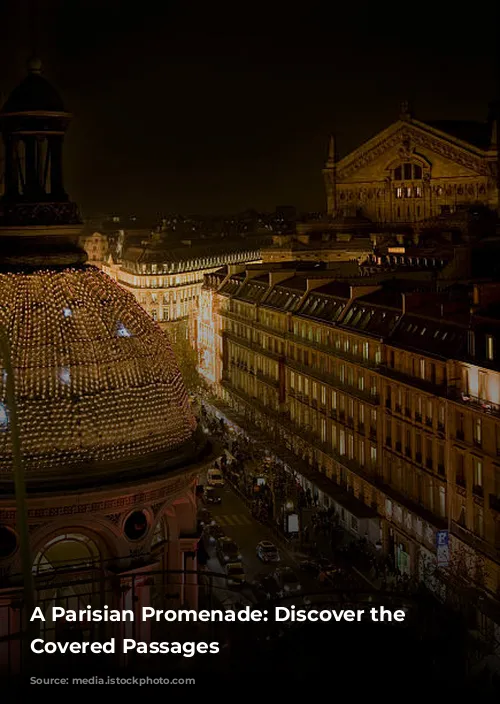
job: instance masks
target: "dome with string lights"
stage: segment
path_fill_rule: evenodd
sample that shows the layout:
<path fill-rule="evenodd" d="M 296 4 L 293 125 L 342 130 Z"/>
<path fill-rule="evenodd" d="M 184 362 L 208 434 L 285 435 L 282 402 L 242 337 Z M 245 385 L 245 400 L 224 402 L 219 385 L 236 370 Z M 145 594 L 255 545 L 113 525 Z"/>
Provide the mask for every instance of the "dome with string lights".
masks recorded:
<path fill-rule="evenodd" d="M 17 410 L 26 473 L 51 477 L 85 468 L 87 474 L 102 474 L 104 466 L 113 467 L 125 459 L 131 462 L 170 452 L 190 439 L 195 429 L 195 421 L 177 364 L 167 338 L 131 295 L 96 268 L 85 267 L 22 273 L 0 273 L 0 325 L 8 334 L 15 377 Z M 3 472 L 12 466 L 9 408 L 4 374 L 0 408 L 0 467 Z"/>
<path fill-rule="evenodd" d="M 183 381 L 167 337 L 130 294 L 100 270 L 85 264 L 85 255 L 77 243 L 82 226 L 76 205 L 70 202 L 62 183 L 62 143 L 69 115 L 60 120 L 61 103 L 41 100 L 51 93 L 27 90 L 26 86 L 40 86 L 39 64 L 30 62 L 28 78 L 11 95 L 0 114 L 0 127 L 7 151 L 5 163 L 5 193 L 0 202 L 0 335 L 8 340 L 14 378 L 16 411 L 13 415 L 6 366 L 0 362 L 0 486 L 12 484 L 14 436 L 19 429 L 21 451 L 27 482 L 48 486 L 108 482 L 139 473 L 142 477 L 190 462 L 201 441 Z"/>

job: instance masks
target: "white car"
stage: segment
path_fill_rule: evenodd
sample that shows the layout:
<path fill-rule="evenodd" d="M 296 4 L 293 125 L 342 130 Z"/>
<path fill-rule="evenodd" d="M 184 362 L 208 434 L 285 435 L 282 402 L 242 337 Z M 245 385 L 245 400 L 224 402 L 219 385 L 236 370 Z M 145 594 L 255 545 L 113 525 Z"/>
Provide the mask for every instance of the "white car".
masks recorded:
<path fill-rule="evenodd" d="M 208 486 L 213 487 L 223 487 L 225 483 L 222 473 L 219 469 L 210 469 L 207 473 L 207 482 Z"/>
<path fill-rule="evenodd" d="M 256 552 L 257 556 L 263 563 L 280 562 L 280 556 L 279 552 L 277 548 L 271 541 L 263 540 L 256 546 Z"/>

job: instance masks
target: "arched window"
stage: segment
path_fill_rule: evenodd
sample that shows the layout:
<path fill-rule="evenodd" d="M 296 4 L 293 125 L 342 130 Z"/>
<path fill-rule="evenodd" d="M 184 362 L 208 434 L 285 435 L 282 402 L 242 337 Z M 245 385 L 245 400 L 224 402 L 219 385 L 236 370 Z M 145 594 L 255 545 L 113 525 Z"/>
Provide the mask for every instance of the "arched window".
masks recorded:
<path fill-rule="evenodd" d="M 82 534 L 71 534 L 69 533 L 58 536 L 47 543 L 44 547 L 37 555 L 34 561 L 33 568 L 34 574 L 38 574 L 59 569 L 83 569 L 95 566 L 100 560 L 100 554 L 96 545 L 92 539 Z"/>
<path fill-rule="evenodd" d="M 405 162 L 395 167 L 392 173 L 394 185 L 395 198 L 418 198 L 422 197 L 423 191 L 421 182 L 423 178 L 423 170 L 421 165 L 409 162 Z"/>

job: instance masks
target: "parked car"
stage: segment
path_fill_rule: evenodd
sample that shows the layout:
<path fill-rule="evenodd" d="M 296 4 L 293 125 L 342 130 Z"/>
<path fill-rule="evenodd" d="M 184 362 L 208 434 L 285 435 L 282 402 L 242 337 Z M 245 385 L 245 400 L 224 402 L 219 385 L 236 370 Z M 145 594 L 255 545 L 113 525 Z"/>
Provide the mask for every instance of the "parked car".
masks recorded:
<path fill-rule="evenodd" d="M 219 560 L 222 565 L 233 562 L 241 562 L 242 556 L 236 543 L 230 537 L 221 537 L 217 542 L 217 555 Z"/>
<path fill-rule="evenodd" d="M 213 468 L 208 470 L 207 475 L 207 482 L 208 486 L 213 487 L 223 487 L 225 483 L 223 475 L 220 469 Z"/>
<path fill-rule="evenodd" d="M 280 596 L 292 595 L 300 592 L 302 587 L 300 581 L 294 571 L 289 567 L 284 567 L 282 568 L 277 568 L 272 575 L 278 586 Z"/>
<path fill-rule="evenodd" d="M 264 563 L 276 562 L 280 562 L 280 556 L 279 552 L 277 548 L 271 541 L 263 540 L 257 545 L 256 550 L 257 557 Z"/>
<path fill-rule="evenodd" d="M 226 565 L 226 570 L 227 582 L 229 586 L 241 586 L 245 583 L 246 579 L 245 571 L 242 563 L 238 562 L 233 562 Z"/>
<path fill-rule="evenodd" d="M 222 500 L 221 496 L 218 493 L 214 486 L 209 486 L 205 488 L 203 496 L 203 501 L 207 504 L 216 505 L 221 504 Z"/>

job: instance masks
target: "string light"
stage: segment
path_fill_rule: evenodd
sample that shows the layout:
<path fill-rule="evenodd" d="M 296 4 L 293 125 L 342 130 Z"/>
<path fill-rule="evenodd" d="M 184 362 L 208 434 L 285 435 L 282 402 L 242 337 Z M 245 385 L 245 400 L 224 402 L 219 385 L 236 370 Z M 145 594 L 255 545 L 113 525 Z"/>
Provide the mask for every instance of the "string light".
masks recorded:
<path fill-rule="evenodd" d="M 182 445 L 194 432 L 196 424 L 178 366 L 166 336 L 129 293 L 95 267 L 58 270 L 44 270 L 33 273 L 0 273 L 0 322 L 9 336 L 13 363 L 24 459 L 28 475 L 51 470 L 58 466 L 70 469 L 84 463 L 131 459 L 155 452 L 168 451 Z M 0 473 L 12 472 L 11 443 L 5 379 L 3 375 L 0 391 L 0 436 Z"/>

